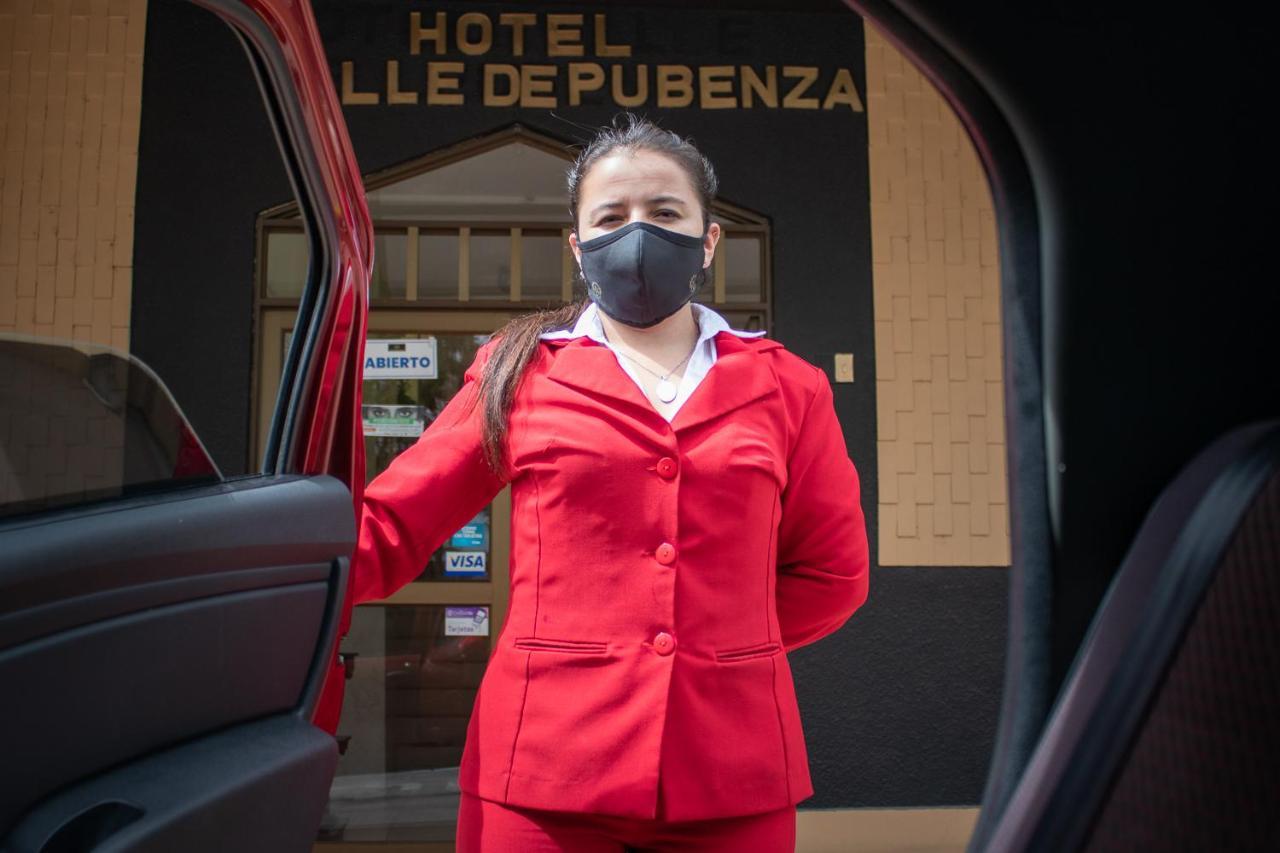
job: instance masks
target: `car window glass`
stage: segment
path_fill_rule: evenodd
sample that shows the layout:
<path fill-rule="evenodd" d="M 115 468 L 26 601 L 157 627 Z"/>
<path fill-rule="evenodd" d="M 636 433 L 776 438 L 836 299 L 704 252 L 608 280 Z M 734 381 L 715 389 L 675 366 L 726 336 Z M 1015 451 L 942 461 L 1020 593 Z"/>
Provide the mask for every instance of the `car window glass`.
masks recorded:
<path fill-rule="evenodd" d="M 89 343 L 63 342 L 38 337 L 0 333 L 0 405 L 6 413 L 7 428 L 0 440 L 0 517 L 162 488 L 168 485 L 214 482 L 221 478 L 215 464 L 156 375 L 137 359 L 113 349 Z"/>
<path fill-rule="evenodd" d="M 250 440 L 254 419 L 255 301 L 261 258 L 258 217 L 252 213 L 296 201 L 246 50 L 223 20 L 191 3 L 148 4 L 145 14 L 42 15 L 2 16 L 16 27 L 13 40 L 1 39 L 9 109 L 0 109 L 0 133 L 6 141 L 0 250 L 0 516 L 254 474 L 262 468 Z M 308 272 L 310 243 L 301 229 L 293 252 L 270 266 L 274 285 L 300 294 Z M 158 31 L 178 32 L 179 38 L 151 38 Z"/>

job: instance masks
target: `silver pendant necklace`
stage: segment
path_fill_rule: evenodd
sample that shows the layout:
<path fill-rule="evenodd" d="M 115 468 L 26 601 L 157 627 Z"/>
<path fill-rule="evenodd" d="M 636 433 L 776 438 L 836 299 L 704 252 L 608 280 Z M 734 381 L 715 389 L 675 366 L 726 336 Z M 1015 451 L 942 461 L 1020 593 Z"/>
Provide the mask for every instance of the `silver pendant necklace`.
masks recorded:
<path fill-rule="evenodd" d="M 677 386 L 669 378 L 671 374 L 675 372 L 688 361 L 697 348 L 697 343 L 694 348 L 676 365 L 665 374 L 660 374 L 652 370 L 628 354 L 616 348 L 616 351 L 627 357 L 630 361 L 659 379 L 656 390 L 657 397 L 664 403 L 671 403 L 677 396 Z M 609 338 L 606 333 L 606 340 Z"/>

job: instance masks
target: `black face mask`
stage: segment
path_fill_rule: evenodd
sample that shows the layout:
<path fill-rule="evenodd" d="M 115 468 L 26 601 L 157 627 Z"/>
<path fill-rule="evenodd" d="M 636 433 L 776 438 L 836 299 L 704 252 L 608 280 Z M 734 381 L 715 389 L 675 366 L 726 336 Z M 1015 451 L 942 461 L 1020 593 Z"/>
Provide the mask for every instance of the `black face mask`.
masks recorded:
<path fill-rule="evenodd" d="M 692 298 L 702 280 L 698 274 L 703 268 L 703 238 L 679 233 L 645 222 L 637 221 L 580 244 L 582 269 L 590 298 L 608 315 L 619 322 L 641 328 L 652 326 L 673 314 Z"/>

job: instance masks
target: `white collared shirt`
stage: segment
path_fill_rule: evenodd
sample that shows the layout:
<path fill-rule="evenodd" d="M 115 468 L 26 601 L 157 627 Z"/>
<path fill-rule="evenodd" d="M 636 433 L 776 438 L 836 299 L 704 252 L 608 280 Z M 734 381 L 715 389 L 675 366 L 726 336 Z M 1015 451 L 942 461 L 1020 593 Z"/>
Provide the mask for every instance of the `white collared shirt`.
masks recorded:
<path fill-rule="evenodd" d="M 699 328 L 699 336 L 677 389 L 677 394 L 665 419 L 670 421 L 709 371 L 718 357 L 713 338 L 719 331 L 728 331 L 740 337 L 758 337 L 764 335 L 766 331 L 750 331 L 733 329 L 722 315 L 706 306 L 694 301 L 691 306 Z M 613 352 L 621 367 L 643 392 L 644 388 L 636 367 L 613 347 L 605 337 L 597 303 L 591 302 L 579 318 L 573 329 L 549 331 L 540 335 L 540 339 L 567 339 L 585 336 L 606 346 Z"/>

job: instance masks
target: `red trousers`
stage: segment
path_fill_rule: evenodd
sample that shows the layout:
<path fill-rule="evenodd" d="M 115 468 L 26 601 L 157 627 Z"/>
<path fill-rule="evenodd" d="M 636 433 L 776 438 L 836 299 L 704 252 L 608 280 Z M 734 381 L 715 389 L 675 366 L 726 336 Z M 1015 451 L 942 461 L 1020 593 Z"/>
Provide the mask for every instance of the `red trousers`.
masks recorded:
<path fill-rule="evenodd" d="M 698 851 L 702 853 L 795 853 L 796 809 L 795 804 L 774 811 L 738 817 L 678 822 L 626 818 L 617 816 L 512 807 L 462 792 L 458 814 L 456 853 L 628 853 L 632 851 Z"/>

